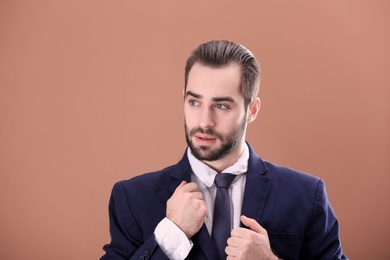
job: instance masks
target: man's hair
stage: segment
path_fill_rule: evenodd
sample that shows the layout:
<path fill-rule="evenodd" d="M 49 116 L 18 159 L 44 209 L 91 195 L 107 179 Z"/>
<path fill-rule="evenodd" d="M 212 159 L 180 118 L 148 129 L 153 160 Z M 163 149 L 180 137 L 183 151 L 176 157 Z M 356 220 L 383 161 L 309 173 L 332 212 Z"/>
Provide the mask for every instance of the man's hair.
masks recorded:
<path fill-rule="evenodd" d="M 240 91 L 245 100 L 245 106 L 246 108 L 257 95 L 260 83 L 260 66 L 253 54 L 246 48 L 242 45 L 230 41 L 222 40 L 213 40 L 200 45 L 195 49 L 187 60 L 185 70 L 185 91 L 187 87 L 188 77 L 193 65 L 198 62 L 203 65 L 215 68 L 221 68 L 230 65 L 231 63 L 235 63 L 241 67 Z"/>

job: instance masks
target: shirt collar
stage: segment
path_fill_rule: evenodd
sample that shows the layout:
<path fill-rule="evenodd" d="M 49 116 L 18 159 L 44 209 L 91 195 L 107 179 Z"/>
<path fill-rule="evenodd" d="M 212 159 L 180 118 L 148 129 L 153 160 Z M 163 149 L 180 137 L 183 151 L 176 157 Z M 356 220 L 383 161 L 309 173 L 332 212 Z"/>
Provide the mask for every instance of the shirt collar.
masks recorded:
<path fill-rule="evenodd" d="M 213 185 L 215 176 L 217 172 L 203 162 L 194 157 L 189 147 L 187 150 L 187 155 L 193 172 L 207 187 L 211 187 Z M 245 144 L 244 149 L 238 160 L 231 166 L 222 171 L 222 172 L 235 174 L 236 175 L 242 174 L 246 172 L 248 167 L 249 149 L 246 143 Z"/>

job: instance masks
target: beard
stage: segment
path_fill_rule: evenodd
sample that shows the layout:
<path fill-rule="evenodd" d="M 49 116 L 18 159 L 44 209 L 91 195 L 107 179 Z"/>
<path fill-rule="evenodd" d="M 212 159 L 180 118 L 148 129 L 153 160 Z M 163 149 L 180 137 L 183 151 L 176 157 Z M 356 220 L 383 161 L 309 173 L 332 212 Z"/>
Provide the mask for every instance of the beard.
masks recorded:
<path fill-rule="evenodd" d="M 187 144 L 195 158 L 202 161 L 215 161 L 221 159 L 230 154 L 233 150 L 237 148 L 240 143 L 245 132 L 246 126 L 246 115 L 245 115 L 238 126 L 233 129 L 225 135 L 223 135 L 213 129 L 203 129 L 199 127 L 189 130 L 185 121 L 185 135 Z M 213 149 L 212 147 L 208 146 L 196 146 L 192 141 L 192 137 L 197 133 L 201 133 L 210 135 L 218 139 L 222 144 L 218 147 Z"/>

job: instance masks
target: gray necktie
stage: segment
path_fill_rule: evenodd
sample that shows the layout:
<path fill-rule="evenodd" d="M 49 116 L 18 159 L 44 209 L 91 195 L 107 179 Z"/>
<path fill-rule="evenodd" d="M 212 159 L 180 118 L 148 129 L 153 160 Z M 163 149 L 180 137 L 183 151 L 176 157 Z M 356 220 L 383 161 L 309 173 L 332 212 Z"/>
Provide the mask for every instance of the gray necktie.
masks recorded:
<path fill-rule="evenodd" d="M 227 240 L 230 236 L 231 228 L 231 205 L 228 190 L 232 182 L 236 176 L 232 174 L 226 173 L 220 173 L 215 176 L 214 182 L 217 188 L 217 193 L 214 206 L 213 226 L 212 231 L 212 238 L 217 248 L 221 259 L 226 259 L 225 247 L 227 246 Z"/>

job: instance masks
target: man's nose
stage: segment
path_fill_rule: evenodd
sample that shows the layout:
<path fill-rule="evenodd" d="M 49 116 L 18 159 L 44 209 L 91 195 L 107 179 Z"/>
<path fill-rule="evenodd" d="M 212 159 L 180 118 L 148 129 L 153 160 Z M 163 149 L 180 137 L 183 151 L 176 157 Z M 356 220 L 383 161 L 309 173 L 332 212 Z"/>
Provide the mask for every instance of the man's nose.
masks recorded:
<path fill-rule="evenodd" d="M 206 129 L 212 128 L 215 126 L 214 117 L 213 111 L 210 109 L 206 109 L 206 108 L 202 110 L 199 121 L 199 125 L 201 128 Z"/>

